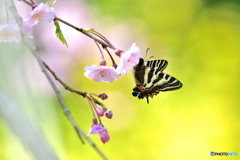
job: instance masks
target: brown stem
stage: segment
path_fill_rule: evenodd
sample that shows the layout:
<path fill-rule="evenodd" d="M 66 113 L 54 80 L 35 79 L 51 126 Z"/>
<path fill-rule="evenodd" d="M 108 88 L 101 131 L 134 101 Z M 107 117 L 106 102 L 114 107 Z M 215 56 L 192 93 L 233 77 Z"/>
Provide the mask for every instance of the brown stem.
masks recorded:
<path fill-rule="evenodd" d="M 78 91 L 70 87 L 60 79 L 52 69 L 43 61 L 43 63 L 46 68 L 53 76 L 56 80 L 62 84 L 65 89 L 71 92 L 73 92 L 84 97 L 86 97 L 86 92 L 84 92 Z"/>
<path fill-rule="evenodd" d="M 55 20 L 59 21 L 69 26 L 78 31 L 91 38 L 92 39 L 93 39 L 99 43 L 104 46 L 106 46 L 110 48 L 115 49 L 111 46 L 113 45 L 110 45 L 104 41 L 96 37 L 94 37 L 90 34 L 87 32 L 85 32 L 83 28 L 80 28 L 73 25 L 58 17 L 55 17 L 54 21 Z"/>
<path fill-rule="evenodd" d="M 26 0 L 20 0 L 23 2 L 32 7 L 33 7 L 34 3 L 35 2 L 31 1 L 33 3 L 31 3 Z"/>
<path fill-rule="evenodd" d="M 107 52 L 110 57 L 111 60 L 113 64 L 113 67 L 116 68 L 117 66 L 112 56 L 108 50 L 107 48 L 104 48 Z"/>
<path fill-rule="evenodd" d="M 115 50 L 116 49 L 110 42 L 109 40 L 108 42 L 108 39 L 98 32 L 94 30 L 93 30 L 89 32 L 93 34 L 98 37 L 99 37 L 106 42 L 107 42 L 107 45 L 108 43 L 110 47 L 108 48 L 111 48 Z"/>

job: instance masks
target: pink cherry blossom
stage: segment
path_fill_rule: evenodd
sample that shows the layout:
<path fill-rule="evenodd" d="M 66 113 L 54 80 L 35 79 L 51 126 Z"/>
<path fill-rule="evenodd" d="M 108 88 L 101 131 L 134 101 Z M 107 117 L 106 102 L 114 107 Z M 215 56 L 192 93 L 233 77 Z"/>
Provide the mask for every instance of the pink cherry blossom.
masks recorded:
<path fill-rule="evenodd" d="M 17 23 L 7 23 L 9 24 L 4 24 L 0 25 L 0 43 L 3 42 L 14 42 L 14 41 L 18 43 L 21 39 L 20 31 L 18 26 Z"/>
<path fill-rule="evenodd" d="M 105 143 L 109 141 L 110 139 L 110 137 L 107 131 L 103 131 L 105 132 L 100 133 L 100 138 L 103 143 Z"/>
<path fill-rule="evenodd" d="M 101 82 L 102 81 L 110 83 L 119 78 L 119 74 L 116 71 L 114 67 L 111 67 L 101 66 L 92 65 L 90 66 L 85 67 L 85 71 L 84 75 L 89 78 L 92 79 L 97 82 Z"/>
<path fill-rule="evenodd" d="M 28 30 L 26 31 L 31 31 L 31 27 L 35 25 L 41 20 L 45 20 L 49 22 L 50 22 L 54 19 L 56 15 L 55 14 L 54 8 L 51 7 L 45 4 L 41 3 L 33 9 L 33 11 L 26 15 L 27 16 L 23 19 L 23 23 L 25 27 Z"/>
<path fill-rule="evenodd" d="M 88 135 L 99 134 L 105 131 L 106 131 L 106 128 L 102 126 L 104 125 L 99 124 L 93 124 L 88 134 Z"/>
<path fill-rule="evenodd" d="M 124 53 L 124 51 L 121 55 L 120 62 L 116 70 L 117 70 L 118 73 L 122 75 L 126 75 L 128 71 L 129 72 L 132 68 L 133 69 L 134 66 L 138 64 L 139 60 L 139 59 L 141 56 L 139 47 L 137 47 L 135 43 L 134 43 L 128 51 Z"/>

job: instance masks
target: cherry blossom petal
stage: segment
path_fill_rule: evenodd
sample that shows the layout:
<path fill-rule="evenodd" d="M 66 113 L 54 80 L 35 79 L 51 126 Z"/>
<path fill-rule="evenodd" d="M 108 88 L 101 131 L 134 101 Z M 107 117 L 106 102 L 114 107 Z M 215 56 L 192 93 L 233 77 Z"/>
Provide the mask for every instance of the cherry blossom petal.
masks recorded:
<path fill-rule="evenodd" d="M 85 67 L 85 71 L 84 75 L 89 78 L 92 79 L 97 82 L 101 82 L 102 81 L 110 83 L 119 78 L 119 74 L 116 72 L 115 68 L 111 67 L 101 66 L 92 65 L 90 66 Z"/>
<path fill-rule="evenodd" d="M 141 56 L 139 47 L 137 47 L 135 43 L 131 46 L 131 48 L 126 52 L 121 54 L 120 62 L 117 68 L 118 69 L 116 69 L 119 74 L 124 75 L 132 69 L 133 69 L 134 66 L 138 64 L 139 60 L 139 59 Z"/>
<path fill-rule="evenodd" d="M 54 8 L 51 7 L 45 4 L 41 3 L 38 6 L 33 9 L 33 11 L 26 15 L 27 16 L 23 19 L 23 23 L 24 25 L 27 30 L 27 31 L 31 31 L 31 27 L 35 25 L 41 20 L 45 20 L 49 22 L 50 22 L 54 19 L 56 15 L 55 14 Z"/>
<path fill-rule="evenodd" d="M 88 135 L 99 134 L 107 130 L 105 129 L 107 128 L 102 127 L 104 126 L 100 124 L 96 124 L 92 125 L 92 126 L 88 134 Z"/>

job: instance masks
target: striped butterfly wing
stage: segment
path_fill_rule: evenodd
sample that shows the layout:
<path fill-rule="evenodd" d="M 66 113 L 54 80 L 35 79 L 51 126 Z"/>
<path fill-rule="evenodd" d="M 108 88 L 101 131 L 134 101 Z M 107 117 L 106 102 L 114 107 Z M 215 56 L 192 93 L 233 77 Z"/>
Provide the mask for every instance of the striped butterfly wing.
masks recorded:
<path fill-rule="evenodd" d="M 139 63 L 135 66 L 133 70 L 134 72 L 134 76 L 136 84 L 136 86 L 133 90 L 132 95 L 137 97 L 140 99 L 146 98 L 147 99 L 147 103 L 149 103 L 148 97 L 153 97 L 153 96 L 158 94 L 161 90 L 162 92 L 166 91 L 170 91 L 178 89 L 182 87 L 182 83 L 180 81 L 173 77 L 167 74 L 162 72 L 167 66 L 168 62 L 165 60 L 161 60 L 145 61 L 141 58 L 140 57 Z"/>
<path fill-rule="evenodd" d="M 146 61 L 144 62 L 145 66 L 146 66 L 152 69 L 152 70 L 156 70 L 156 72 L 161 72 L 167 67 L 168 63 L 166 60 L 153 60 L 151 61 Z"/>

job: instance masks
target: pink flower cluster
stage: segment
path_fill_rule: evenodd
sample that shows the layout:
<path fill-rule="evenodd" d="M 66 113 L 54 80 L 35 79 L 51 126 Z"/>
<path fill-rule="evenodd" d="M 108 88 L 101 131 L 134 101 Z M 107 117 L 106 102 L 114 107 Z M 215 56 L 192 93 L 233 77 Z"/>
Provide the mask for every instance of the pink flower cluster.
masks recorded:
<path fill-rule="evenodd" d="M 89 78 L 92 79 L 97 82 L 101 82 L 102 81 L 110 83 L 118 79 L 120 75 L 125 75 L 136 65 L 137 65 L 141 56 L 139 47 L 137 47 L 135 43 L 134 43 L 127 52 L 122 52 L 120 55 L 120 62 L 117 68 L 104 66 L 99 66 L 93 65 L 85 67 L 85 71 L 84 75 Z"/>
<path fill-rule="evenodd" d="M 32 30 L 32 26 L 36 25 L 40 20 L 45 20 L 49 22 L 50 22 L 56 17 L 55 13 L 54 8 L 51 7 L 46 4 L 40 3 L 40 4 L 36 6 L 33 10 L 33 11 L 26 15 L 26 16 L 23 20 L 23 24 L 25 27 L 27 31 L 31 31 Z"/>
<path fill-rule="evenodd" d="M 26 29 L 28 32 L 32 30 L 32 26 L 36 25 L 40 20 L 45 20 L 49 22 L 50 22 L 56 17 L 55 13 L 54 8 L 51 7 L 45 4 L 42 3 L 34 7 L 33 11 L 32 11 L 28 14 L 27 14 L 23 20 L 23 24 Z M 3 42 L 19 42 L 21 39 L 20 31 L 18 25 L 15 23 L 10 23 L 6 24 L 0 25 L 0 43 Z"/>
<path fill-rule="evenodd" d="M 102 56 L 103 59 L 100 62 L 100 66 L 94 65 L 92 65 L 85 67 L 85 71 L 84 75 L 89 78 L 92 79 L 97 82 L 106 82 L 110 83 L 117 79 L 122 75 L 126 75 L 133 67 L 139 63 L 139 59 L 141 56 L 139 47 L 137 47 L 135 43 L 134 43 L 127 52 L 124 52 L 120 50 L 116 49 L 115 50 L 115 54 L 120 57 L 120 61 L 118 65 L 118 67 L 112 59 L 114 67 L 108 67 L 106 66 L 106 62 Z M 103 126 L 99 118 L 105 115 L 105 116 L 110 119 L 113 117 L 113 112 L 109 109 L 107 109 L 103 104 L 102 108 L 97 107 L 93 105 L 94 109 L 97 114 L 99 120 L 98 122 L 96 117 L 95 119 L 95 114 L 93 120 L 93 124 L 88 135 L 99 134 L 100 136 L 101 141 L 104 143 L 108 142 L 110 139 L 109 135 L 105 128 Z M 96 95 L 103 100 L 107 98 L 107 94 L 98 94 L 100 95 Z"/>
<path fill-rule="evenodd" d="M 106 128 L 103 127 L 103 122 L 102 124 L 101 117 L 103 117 L 104 115 L 109 119 L 111 119 L 113 117 L 113 113 L 112 110 L 108 109 L 104 104 L 98 101 L 95 97 L 96 96 L 101 99 L 104 100 L 108 98 L 108 95 L 104 93 L 100 94 L 96 94 L 92 93 L 90 94 L 86 94 L 86 98 L 88 99 L 92 112 L 93 116 L 92 120 L 93 122 L 93 124 L 88 135 L 99 134 L 100 136 L 101 141 L 104 143 L 108 142 L 110 138 L 109 139 L 109 135 L 106 129 Z"/>

